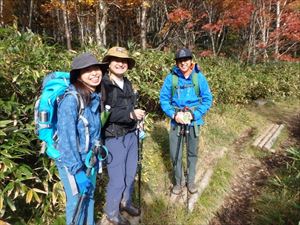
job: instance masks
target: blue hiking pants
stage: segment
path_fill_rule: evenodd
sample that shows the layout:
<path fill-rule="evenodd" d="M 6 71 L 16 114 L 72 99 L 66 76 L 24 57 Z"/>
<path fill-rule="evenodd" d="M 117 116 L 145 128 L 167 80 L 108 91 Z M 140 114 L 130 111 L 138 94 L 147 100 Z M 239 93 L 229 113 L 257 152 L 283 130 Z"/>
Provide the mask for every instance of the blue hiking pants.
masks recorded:
<path fill-rule="evenodd" d="M 185 179 L 186 179 L 183 174 L 182 161 L 182 147 L 186 145 L 185 137 L 184 139 L 182 135 L 181 141 L 181 145 L 179 142 L 179 132 L 180 126 L 176 125 L 172 125 L 170 129 L 169 139 L 170 143 L 170 154 L 172 162 L 173 167 L 173 171 L 176 185 L 184 185 L 186 181 Z M 196 166 L 198 158 L 198 150 L 199 136 L 196 136 L 195 131 L 193 126 L 188 126 L 189 131 L 188 138 L 187 136 L 189 143 L 189 148 L 187 151 L 187 164 L 187 168 L 188 172 L 187 183 L 191 183 L 195 182 Z M 200 132 L 200 127 L 198 127 L 198 128 Z M 179 148 L 177 147 L 180 146 Z"/>
<path fill-rule="evenodd" d="M 58 170 L 60 178 L 63 184 L 65 193 L 66 195 L 66 224 L 69 225 L 71 224 L 75 209 L 80 195 L 78 192 L 78 190 L 74 176 L 70 175 L 68 172 L 66 167 L 64 167 L 57 165 Z M 90 192 L 86 194 L 85 200 L 79 214 L 78 220 L 79 222 L 75 225 L 95 225 L 94 218 L 94 193 L 95 187 L 92 187 Z M 96 179 L 96 172 L 92 177 L 91 179 L 93 184 L 95 183 Z"/>
<path fill-rule="evenodd" d="M 123 136 L 115 138 L 108 138 L 105 140 L 105 144 L 109 151 L 109 154 L 107 160 L 107 168 L 109 177 L 109 181 L 107 186 L 106 201 L 106 206 L 104 210 L 109 217 L 113 217 L 119 215 L 119 207 L 121 200 L 127 205 L 131 205 L 131 197 L 134 187 L 134 181 L 137 169 L 138 149 L 137 136 L 135 132 L 131 132 Z"/>

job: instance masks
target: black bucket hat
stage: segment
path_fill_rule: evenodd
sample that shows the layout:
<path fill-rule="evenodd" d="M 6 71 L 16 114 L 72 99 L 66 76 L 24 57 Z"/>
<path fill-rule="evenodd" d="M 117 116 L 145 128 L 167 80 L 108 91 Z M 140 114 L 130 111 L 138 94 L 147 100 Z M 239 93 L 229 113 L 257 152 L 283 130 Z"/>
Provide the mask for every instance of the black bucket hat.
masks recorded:
<path fill-rule="evenodd" d="M 90 53 L 83 53 L 74 58 L 71 65 L 70 78 L 70 83 L 74 83 L 77 79 L 79 75 L 80 70 L 94 65 L 99 66 L 103 74 L 107 71 L 108 67 L 108 63 L 104 62 L 98 62 L 98 61 L 95 56 L 94 56 Z"/>
<path fill-rule="evenodd" d="M 174 60 L 176 60 L 186 58 L 192 59 L 192 52 L 188 49 L 186 48 L 182 48 L 178 50 L 175 54 L 175 56 Z"/>

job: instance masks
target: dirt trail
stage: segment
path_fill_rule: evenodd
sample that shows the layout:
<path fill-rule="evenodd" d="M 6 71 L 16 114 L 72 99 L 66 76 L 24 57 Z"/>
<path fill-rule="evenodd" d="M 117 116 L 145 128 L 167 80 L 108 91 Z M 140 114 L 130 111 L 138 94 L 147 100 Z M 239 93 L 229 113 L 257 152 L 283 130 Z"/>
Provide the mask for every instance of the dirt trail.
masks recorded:
<path fill-rule="evenodd" d="M 267 179 L 272 173 L 273 169 L 281 166 L 285 164 L 288 158 L 281 154 L 275 154 L 259 162 L 245 162 L 241 172 L 238 176 L 236 176 L 232 185 L 232 191 L 225 201 L 221 209 L 217 214 L 215 218 L 211 221 L 209 225 L 243 225 L 252 224 L 251 216 L 255 210 L 251 208 L 250 203 L 253 197 L 259 194 L 261 189 L 265 183 Z"/>
<path fill-rule="evenodd" d="M 252 199 L 259 194 L 268 177 L 272 175 L 274 169 L 284 166 L 289 159 L 282 150 L 291 145 L 300 145 L 300 114 L 289 118 L 285 121 L 289 134 L 289 139 L 284 142 L 277 151 L 278 152 L 259 161 L 251 160 L 239 157 L 240 165 L 242 165 L 238 174 L 234 178 L 231 187 L 231 193 L 226 198 L 223 205 L 214 218 L 210 221 L 209 225 L 251 225 L 252 223 L 251 215 L 253 215 L 254 211 L 250 204 Z M 236 141 L 236 146 L 241 146 L 247 138 L 247 136 Z"/>

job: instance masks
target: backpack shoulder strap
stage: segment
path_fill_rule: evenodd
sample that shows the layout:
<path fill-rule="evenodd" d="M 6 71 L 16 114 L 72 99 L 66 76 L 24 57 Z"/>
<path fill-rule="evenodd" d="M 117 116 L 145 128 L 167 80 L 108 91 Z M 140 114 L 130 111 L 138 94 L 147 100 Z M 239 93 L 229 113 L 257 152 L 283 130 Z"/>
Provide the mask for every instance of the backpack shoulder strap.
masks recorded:
<path fill-rule="evenodd" d="M 194 85 L 195 92 L 198 97 L 200 96 L 199 85 L 198 77 L 198 73 L 194 72 L 192 76 L 192 81 Z"/>
<path fill-rule="evenodd" d="M 193 73 L 192 77 L 192 81 L 194 86 L 195 92 L 198 97 L 200 96 L 199 85 L 198 77 L 198 73 Z M 178 89 L 178 76 L 177 76 L 174 74 L 172 74 L 172 97 L 174 96 L 176 89 L 177 87 Z"/>
<path fill-rule="evenodd" d="M 172 91 L 171 96 L 173 97 L 175 94 L 175 92 L 178 87 L 178 76 L 173 73 L 172 74 Z"/>
<path fill-rule="evenodd" d="M 78 114 L 81 115 L 83 114 L 83 111 L 85 107 L 84 102 L 82 97 L 79 93 L 75 91 L 71 91 L 67 90 L 64 95 L 64 96 L 70 94 L 75 97 L 75 98 L 77 102 L 78 110 Z"/>
<path fill-rule="evenodd" d="M 89 125 L 88 121 L 84 116 L 83 114 L 85 106 L 82 96 L 77 92 L 75 91 L 68 91 L 64 94 L 66 95 L 70 94 L 74 96 L 77 102 L 78 110 L 78 120 L 82 120 L 83 124 L 84 124 L 85 132 L 85 140 L 86 140 L 84 152 L 88 152 L 89 144 L 90 140 L 89 131 Z M 78 145 L 79 147 L 79 142 Z"/>
<path fill-rule="evenodd" d="M 192 77 L 192 82 L 194 86 L 195 92 L 198 98 L 200 96 L 199 83 L 198 77 L 198 73 L 197 72 L 193 72 Z M 173 73 L 172 74 L 172 89 L 171 96 L 173 97 L 175 94 L 175 92 L 178 87 L 178 76 Z"/>

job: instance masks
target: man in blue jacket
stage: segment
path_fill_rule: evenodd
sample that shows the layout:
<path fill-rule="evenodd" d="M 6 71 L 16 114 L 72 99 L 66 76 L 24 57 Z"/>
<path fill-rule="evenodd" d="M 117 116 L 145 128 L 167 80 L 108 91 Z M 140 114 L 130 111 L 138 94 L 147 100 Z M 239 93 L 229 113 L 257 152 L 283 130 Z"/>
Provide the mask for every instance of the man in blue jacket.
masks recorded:
<path fill-rule="evenodd" d="M 196 165 L 198 156 L 198 150 L 200 126 L 204 124 L 203 117 L 210 108 L 212 104 L 212 95 L 207 80 L 193 61 L 192 52 L 186 48 L 182 48 L 176 52 L 175 57 L 176 65 L 172 69 L 165 79 L 160 94 L 160 100 L 161 108 L 167 116 L 171 118 L 171 124 L 169 137 L 170 145 L 170 153 L 173 166 L 173 170 L 175 179 L 175 183 L 172 190 L 172 193 L 177 194 L 181 194 L 183 186 L 186 184 L 189 191 L 192 195 L 197 192 L 197 188 L 195 184 Z M 182 128 L 186 129 L 185 135 L 186 133 L 188 139 L 187 166 L 187 178 L 182 173 L 182 148 L 183 144 L 180 143 L 182 139 L 179 135 L 183 135 Z"/>

